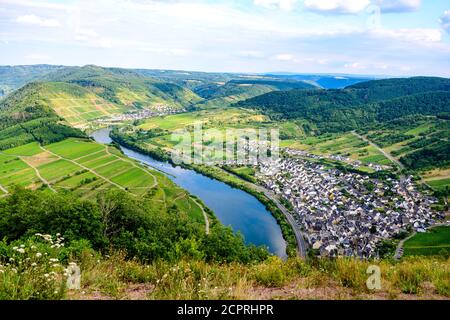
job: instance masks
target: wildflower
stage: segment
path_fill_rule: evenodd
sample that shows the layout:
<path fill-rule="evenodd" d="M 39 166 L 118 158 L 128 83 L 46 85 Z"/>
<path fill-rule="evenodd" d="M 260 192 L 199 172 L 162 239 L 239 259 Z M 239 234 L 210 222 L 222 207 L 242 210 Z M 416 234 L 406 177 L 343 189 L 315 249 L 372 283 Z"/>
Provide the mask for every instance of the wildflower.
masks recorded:
<path fill-rule="evenodd" d="M 35 266 L 37 266 L 37 263 L 34 262 L 30 265 L 34 267 Z"/>
<path fill-rule="evenodd" d="M 17 250 L 18 248 L 16 245 L 14 248 L 13 246 L 13 250 Z"/>
<path fill-rule="evenodd" d="M 49 261 L 52 262 L 57 262 L 60 261 L 56 258 L 50 258 Z"/>
<path fill-rule="evenodd" d="M 56 263 L 51 266 L 55 267 L 58 267 L 60 265 Z"/>
<path fill-rule="evenodd" d="M 25 254 L 25 249 L 21 248 L 17 249 L 18 252 L 23 254 L 24 252 Z"/>
<path fill-rule="evenodd" d="M 20 248 L 25 248 L 25 245 L 22 244 L 21 246 L 20 244 Z"/>
<path fill-rule="evenodd" d="M 0 273 L 4 273 L 4 270 L 0 269 Z"/>
<path fill-rule="evenodd" d="M 44 277 L 48 278 L 50 276 L 48 275 L 50 274 L 46 273 L 45 272 Z"/>
<path fill-rule="evenodd" d="M 14 258 L 9 258 L 10 263 L 11 262 L 14 262 L 15 261 Z"/>
<path fill-rule="evenodd" d="M 36 252 L 36 257 L 39 258 L 42 256 L 42 253 L 38 252 L 37 254 Z"/>

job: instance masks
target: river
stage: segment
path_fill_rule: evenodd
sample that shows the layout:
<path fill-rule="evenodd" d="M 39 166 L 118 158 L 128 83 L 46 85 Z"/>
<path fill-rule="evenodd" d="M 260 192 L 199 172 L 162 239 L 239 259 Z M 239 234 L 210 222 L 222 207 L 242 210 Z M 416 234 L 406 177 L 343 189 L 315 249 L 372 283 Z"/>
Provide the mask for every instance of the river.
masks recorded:
<path fill-rule="evenodd" d="M 286 243 L 283 238 L 280 228 L 276 220 L 260 201 L 251 195 L 241 190 L 233 188 L 222 182 L 202 175 L 193 170 L 189 170 L 179 167 L 175 167 L 168 163 L 159 161 L 154 159 L 149 156 L 136 152 L 122 146 L 124 154 L 149 166 L 164 172 L 175 183 L 192 194 L 199 197 L 215 214 L 222 224 L 229 226 L 236 232 L 240 232 L 244 237 L 246 243 L 261 246 L 266 246 L 270 252 L 284 258 L 286 257 Z M 102 129 L 93 133 L 92 136 L 96 141 L 103 144 L 107 144 L 113 142 L 109 136 L 110 129 Z"/>

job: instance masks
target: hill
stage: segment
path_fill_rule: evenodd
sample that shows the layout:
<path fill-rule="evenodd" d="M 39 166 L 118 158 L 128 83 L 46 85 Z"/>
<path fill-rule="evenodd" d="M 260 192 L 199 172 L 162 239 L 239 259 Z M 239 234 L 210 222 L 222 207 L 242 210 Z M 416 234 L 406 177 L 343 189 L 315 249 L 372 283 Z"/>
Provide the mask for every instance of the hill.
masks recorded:
<path fill-rule="evenodd" d="M 26 65 L 22 66 L 0 66 L 0 97 L 4 96 L 13 91 L 19 88 L 32 81 L 34 81 L 48 74 L 64 68 L 63 66 L 43 65 Z"/>
<path fill-rule="evenodd" d="M 44 85 L 39 83 L 29 84 L 8 96 L 5 100 L 0 103 L 0 150 L 3 150 L 36 141 L 42 144 L 47 144 L 65 139 L 67 137 L 82 137 L 85 135 L 80 131 L 71 127 L 52 109 L 42 95 Z"/>
<path fill-rule="evenodd" d="M 50 74 L 42 79 L 53 82 L 64 82 L 79 85 L 93 92 L 109 102 L 124 106 L 139 108 L 152 108 L 162 104 L 180 109 L 189 107 L 193 104 L 201 100 L 198 96 L 188 89 L 179 86 L 173 83 L 165 82 L 158 79 L 142 76 L 130 70 L 114 68 L 104 68 L 90 65 L 83 67 L 71 67 L 63 69 L 55 73 Z"/>
<path fill-rule="evenodd" d="M 227 107 L 233 103 L 274 91 L 297 89 L 311 89 L 320 87 L 313 82 L 286 78 L 269 75 L 222 73 L 214 73 L 183 71 L 138 69 L 134 71 L 142 75 L 172 82 L 179 85 L 190 89 L 205 100 L 198 103 L 197 107 L 202 108 Z"/>
<path fill-rule="evenodd" d="M 0 107 L 4 112 L 13 113 L 15 117 L 22 109 L 27 109 L 27 118 L 44 117 L 59 118 L 63 119 L 73 127 L 86 128 L 88 122 L 98 119 L 106 119 L 112 116 L 130 112 L 135 112 L 143 109 L 158 112 L 173 112 L 190 108 L 195 103 L 202 99 L 191 91 L 174 84 L 141 76 L 131 71 L 122 69 L 110 69 L 93 66 L 67 67 L 47 74 L 41 77 L 39 82 L 29 84 L 7 97 L 1 102 Z M 30 109 L 28 105 L 35 105 L 39 101 L 39 107 Z M 3 122 L 3 129 L 7 126 L 11 121 Z M 45 114 L 42 114 L 41 110 L 45 110 Z M 40 115 L 31 115 L 36 112 Z"/>
<path fill-rule="evenodd" d="M 334 75 L 318 74 L 266 74 L 266 76 L 272 77 L 276 77 L 282 79 L 292 80 L 303 81 L 313 84 L 325 89 L 342 89 L 348 86 L 356 84 L 361 82 L 365 82 L 374 79 L 374 77 L 368 76 L 359 76 L 338 74 Z"/>
<path fill-rule="evenodd" d="M 379 122 L 390 120 L 413 114 L 432 115 L 450 112 L 450 79 L 438 78 L 421 78 L 379 80 L 355 85 L 339 90 L 297 90 L 273 92 L 240 102 L 236 106 L 260 110 L 264 113 L 279 119 L 306 119 L 318 127 L 320 131 L 331 132 L 346 131 L 356 129 Z"/>
<path fill-rule="evenodd" d="M 206 101 L 197 104 L 197 107 L 203 108 L 212 107 L 227 107 L 234 103 L 274 91 L 298 89 L 311 89 L 316 88 L 315 86 L 302 81 L 298 81 L 270 79 L 250 79 L 246 80 L 232 80 L 224 84 L 220 83 L 210 83 L 197 87 L 194 91 Z"/>

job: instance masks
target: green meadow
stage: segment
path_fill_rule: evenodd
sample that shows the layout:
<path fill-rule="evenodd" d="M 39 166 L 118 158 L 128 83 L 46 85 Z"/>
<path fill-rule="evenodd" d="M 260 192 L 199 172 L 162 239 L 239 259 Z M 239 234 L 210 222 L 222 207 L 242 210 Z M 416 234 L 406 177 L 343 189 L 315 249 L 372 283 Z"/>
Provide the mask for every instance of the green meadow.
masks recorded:
<path fill-rule="evenodd" d="M 404 252 L 406 256 L 436 256 L 440 255 L 444 256 L 448 258 L 450 254 L 450 226 L 441 226 L 432 229 L 425 233 L 420 233 L 416 235 L 412 238 L 405 242 L 404 247 Z"/>

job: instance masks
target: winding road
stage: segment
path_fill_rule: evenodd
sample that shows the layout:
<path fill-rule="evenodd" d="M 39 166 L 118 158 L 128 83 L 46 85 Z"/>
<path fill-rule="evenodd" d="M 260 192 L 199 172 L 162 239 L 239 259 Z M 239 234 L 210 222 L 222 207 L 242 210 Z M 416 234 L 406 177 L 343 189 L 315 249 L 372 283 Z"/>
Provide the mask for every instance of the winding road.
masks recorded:
<path fill-rule="evenodd" d="M 400 167 L 400 169 L 405 169 L 404 165 L 390 154 L 374 143 L 368 139 L 366 137 L 359 134 L 355 131 L 352 131 L 352 134 L 364 141 L 368 143 L 373 147 L 375 148 L 380 152 L 387 158 L 392 162 L 396 164 L 396 165 Z"/>

